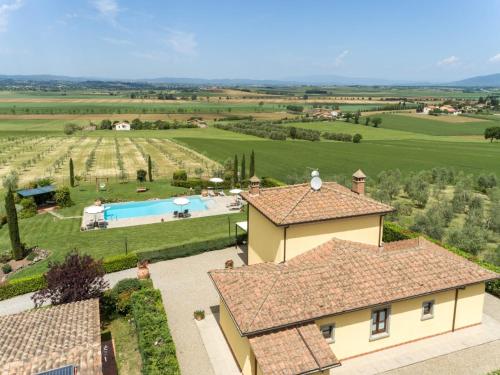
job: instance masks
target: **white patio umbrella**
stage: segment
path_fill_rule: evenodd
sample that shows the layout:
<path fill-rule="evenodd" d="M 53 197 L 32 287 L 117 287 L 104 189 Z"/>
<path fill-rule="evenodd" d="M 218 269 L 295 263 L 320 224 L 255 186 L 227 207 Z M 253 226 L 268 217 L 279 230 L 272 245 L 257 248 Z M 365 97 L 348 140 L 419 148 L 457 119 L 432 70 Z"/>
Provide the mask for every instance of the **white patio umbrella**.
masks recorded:
<path fill-rule="evenodd" d="M 85 208 L 85 212 L 89 214 L 94 215 L 94 222 L 97 218 L 97 215 L 103 213 L 105 209 L 103 208 L 105 207 L 101 206 L 94 205 Z"/>
<path fill-rule="evenodd" d="M 231 194 L 235 195 L 239 194 L 244 190 L 237 188 L 233 188 L 235 189 L 232 189 L 228 192 Z"/>
<path fill-rule="evenodd" d="M 218 183 L 222 183 L 223 181 L 223 179 L 218 177 L 212 177 L 214 178 L 210 178 L 209 181 L 215 183 L 217 185 Z"/>
<path fill-rule="evenodd" d="M 173 203 L 177 205 L 182 206 L 186 205 L 190 203 L 189 199 L 188 199 L 184 197 L 178 197 L 180 198 L 175 198 L 173 201 Z"/>
<path fill-rule="evenodd" d="M 85 208 L 85 212 L 89 214 L 93 214 L 95 215 L 104 212 L 104 207 L 102 206 L 93 205 Z"/>

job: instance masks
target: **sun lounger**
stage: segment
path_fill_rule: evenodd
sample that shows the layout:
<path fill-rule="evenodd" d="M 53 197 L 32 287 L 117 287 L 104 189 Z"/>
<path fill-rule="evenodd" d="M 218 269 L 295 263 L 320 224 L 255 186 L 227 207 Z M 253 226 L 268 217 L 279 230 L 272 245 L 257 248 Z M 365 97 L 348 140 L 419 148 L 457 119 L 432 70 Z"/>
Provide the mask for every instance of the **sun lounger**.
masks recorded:
<path fill-rule="evenodd" d="M 173 214 L 174 217 L 178 217 L 179 215 L 179 211 L 174 211 Z"/>
<path fill-rule="evenodd" d="M 94 227 L 94 222 L 90 222 L 86 224 L 86 229 L 89 230 L 93 229 Z"/>
<path fill-rule="evenodd" d="M 103 229 L 107 228 L 107 222 L 103 220 L 104 221 L 99 221 L 98 224 L 98 228 Z"/>
<path fill-rule="evenodd" d="M 185 209 L 183 213 L 183 215 L 186 219 L 186 217 L 190 217 L 192 215 L 190 214 L 188 209 Z"/>
<path fill-rule="evenodd" d="M 208 194 L 210 197 L 215 197 L 216 195 L 213 191 L 209 191 Z"/>
<path fill-rule="evenodd" d="M 224 192 L 222 191 L 220 191 L 219 194 L 221 196 L 226 196 Z"/>
<path fill-rule="evenodd" d="M 148 191 L 148 188 L 144 187 L 140 187 L 136 189 L 136 192 L 139 193 Z"/>
<path fill-rule="evenodd" d="M 242 206 L 243 205 L 235 205 L 237 206 L 232 206 L 228 208 L 231 210 L 241 210 Z"/>

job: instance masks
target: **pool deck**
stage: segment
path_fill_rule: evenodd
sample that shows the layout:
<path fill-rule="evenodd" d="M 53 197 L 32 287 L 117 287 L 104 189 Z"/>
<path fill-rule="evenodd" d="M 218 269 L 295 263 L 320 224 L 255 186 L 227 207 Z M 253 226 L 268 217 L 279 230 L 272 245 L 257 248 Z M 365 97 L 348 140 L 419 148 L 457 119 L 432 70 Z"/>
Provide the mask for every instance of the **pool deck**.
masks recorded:
<path fill-rule="evenodd" d="M 207 197 L 193 196 L 191 197 L 201 198 L 205 203 L 208 209 L 197 211 L 190 211 L 191 215 L 189 218 L 177 218 L 173 216 L 173 213 L 167 213 L 163 215 L 148 216 L 123 219 L 113 219 L 107 220 L 107 227 L 108 229 L 142 225 L 180 220 L 188 220 L 192 218 L 196 218 L 241 212 L 239 210 L 231 209 L 226 206 L 235 201 L 235 196 L 225 196 Z M 81 227 L 85 228 L 87 223 L 91 222 L 94 218 L 103 219 L 104 214 L 99 214 L 95 215 L 84 212 L 82 219 Z M 180 208 L 179 211 L 183 211 Z"/>

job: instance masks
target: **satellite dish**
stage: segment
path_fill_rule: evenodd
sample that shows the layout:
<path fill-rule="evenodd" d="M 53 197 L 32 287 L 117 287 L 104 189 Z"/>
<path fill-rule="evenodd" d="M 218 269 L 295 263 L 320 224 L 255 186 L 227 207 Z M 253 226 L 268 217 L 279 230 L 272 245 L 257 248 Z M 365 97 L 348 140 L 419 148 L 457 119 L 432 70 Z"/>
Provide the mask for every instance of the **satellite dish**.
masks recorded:
<path fill-rule="evenodd" d="M 322 181 L 320 177 L 316 176 L 314 176 L 311 180 L 310 184 L 312 189 L 315 191 L 316 191 L 320 190 L 322 185 Z"/>
<path fill-rule="evenodd" d="M 313 170 L 311 173 L 311 177 L 319 177 L 319 175 L 320 175 L 318 170 Z"/>

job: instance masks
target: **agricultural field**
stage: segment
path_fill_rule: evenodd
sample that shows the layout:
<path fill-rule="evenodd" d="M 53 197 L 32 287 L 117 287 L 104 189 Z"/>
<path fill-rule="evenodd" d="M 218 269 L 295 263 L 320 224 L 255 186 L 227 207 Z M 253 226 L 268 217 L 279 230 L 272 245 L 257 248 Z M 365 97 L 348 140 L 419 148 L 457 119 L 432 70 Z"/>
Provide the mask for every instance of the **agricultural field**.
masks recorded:
<path fill-rule="evenodd" d="M 83 135 L 82 136 L 12 137 L 0 138 L 0 178 L 13 171 L 18 172 L 20 185 L 22 186 L 41 177 L 49 177 L 62 184 L 68 184 L 68 167 L 69 159 L 73 158 L 75 170 L 75 174 L 82 177 L 84 181 L 92 181 L 97 177 L 107 177 L 117 181 L 134 180 L 137 169 L 147 169 L 148 154 L 152 157 L 154 175 L 159 178 L 171 177 L 174 170 L 185 169 L 189 175 L 205 175 L 210 176 L 221 166 L 207 157 L 168 139 L 129 137 L 91 137 Z"/>
<path fill-rule="evenodd" d="M 311 96 L 306 103 L 300 95 L 304 88 L 297 89 L 295 99 L 290 99 L 290 92 L 279 95 L 265 94 L 252 89 L 250 93 L 233 89 L 223 92 L 235 99 L 220 103 L 215 92 L 207 93 L 211 100 L 181 101 L 131 100 L 126 92 L 112 96 L 89 91 L 75 92 L 63 99 L 54 94 L 38 95 L 0 93 L 0 179 L 12 170 L 19 172 L 20 187 L 40 177 L 52 177 L 59 186 L 68 184 L 69 158 L 73 158 L 75 174 L 82 177 L 80 185 L 70 190 L 76 206 L 58 210 L 67 219 L 57 219 L 48 213 L 19 221 L 23 241 L 50 249 L 53 253 L 52 259 L 62 259 L 65 253 L 75 247 L 99 257 L 122 253 L 125 237 L 132 252 L 192 241 L 193 232 L 198 239 L 207 239 L 226 234 L 228 218 L 224 216 L 104 231 L 80 232 L 80 216 L 84 207 L 92 203 L 97 197 L 128 200 L 147 199 L 171 196 L 185 191 L 169 185 L 173 171 L 184 168 L 190 176 L 210 177 L 236 155 L 245 155 L 248 162 L 251 151 L 255 151 L 257 175 L 273 177 L 287 183 L 303 182 L 309 179 L 311 169 L 318 168 L 323 179 L 349 184 L 352 173 L 360 167 L 373 182 L 383 170 L 400 169 L 403 176 L 436 167 L 446 167 L 476 175 L 494 173 L 500 177 L 500 143 L 484 141 L 484 128 L 500 124 L 500 116 L 489 115 L 437 118 L 409 113 L 363 113 L 358 124 L 341 121 L 302 122 L 297 116 L 286 111 L 286 104 L 291 102 L 309 109 L 314 101 L 328 103 L 333 99 Z M 316 142 L 301 140 L 277 141 L 214 128 L 215 120 L 226 122 L 229 115 L 252 116 L 256 119 L 297 119 L 283 125 L 334 133 L 360 134 L 364 137 L 359 144 L 321 139 Z M 106 119 L 117 120 L 148 120 L 185 121 L 193 116 L 200 116 L 208 122 L 208 128 L 189 128 L 119 132 L 110 130 L 80 131 L 68 136 L 63 131 L 65 124 L 71 122 L 83 127 Z M 378 102 L 367 103 L 369 90 L 349 98 L 339 96 L 336 101 L 344 111 L 369 110 L 378 106 Z M 138 197 L 136 190 L 136 170 L 147 169 L 147 156 L 151 156 L 155 182 L 146 184 L 151 190 Z M 96 177 L 110 178 L 108 192 L 95 192 Z M 15 277 L 42 272 L 47 267 L 44 262 L 17 273 Z M 9 248 L 8 232 L 5 225 L 0 231 L 0 253 Z M 365 116 L 382 118 L 382 125 L 377 128 L 363 125 Z M 459 216 L 451 225 L 460 226 Z M 394 96 L 404 92 L 396 89 Z"/>

